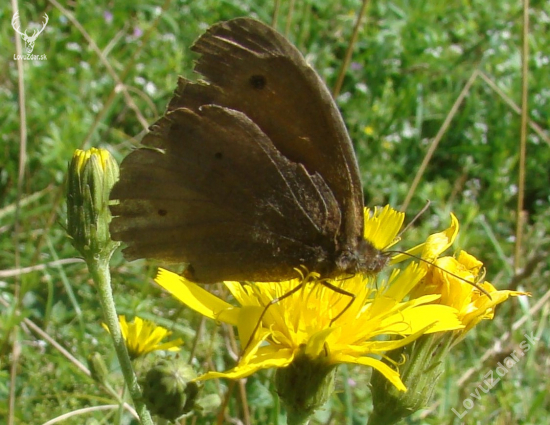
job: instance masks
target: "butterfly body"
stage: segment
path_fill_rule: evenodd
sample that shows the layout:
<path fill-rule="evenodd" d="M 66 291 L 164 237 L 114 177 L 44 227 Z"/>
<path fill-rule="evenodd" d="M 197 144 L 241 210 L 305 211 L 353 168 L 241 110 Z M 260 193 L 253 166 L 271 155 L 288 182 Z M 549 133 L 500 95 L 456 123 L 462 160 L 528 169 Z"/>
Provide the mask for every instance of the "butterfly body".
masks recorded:
<path fill-rule="evenodd" d="M 126 242 L 125 256 L 130 259 L 149 258 L 190 264 L 187 275 L 197 282 L 206 283 L 225 280 L 275 281 L 296 277 L 295 268 L 303 266 L 328 278 L 363 271 L 377 273 L 387 262 L 388 258 L 363 237 L 363 199 L 358 167 L 350 140 L 339 112 L 323 82 L 294 46 L 272 28 L 252 19 L 240 18 L 212 26 L 191 48 L 200 54 L 195 69 L 205 80 L 194 82 L 181 78 L 165 115 L 152 126 L 142 142 L 143 147 L 130 153 L 121 164 L 121 177 L 111 193 L 113 218 L 111 232 L 114 239 Z"/>

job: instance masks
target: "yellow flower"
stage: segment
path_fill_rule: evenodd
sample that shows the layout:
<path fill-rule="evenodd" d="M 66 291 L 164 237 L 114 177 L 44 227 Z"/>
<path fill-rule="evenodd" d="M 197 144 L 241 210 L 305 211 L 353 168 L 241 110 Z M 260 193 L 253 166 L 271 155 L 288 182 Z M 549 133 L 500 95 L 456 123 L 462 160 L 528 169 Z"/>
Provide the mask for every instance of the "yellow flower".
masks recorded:
<path fill-rule="evenodd" d="M 459 225 L 457 218 L 451 213 L 451 225 L 446 231 L 429 236 L 425 243 L 418 246 L 406 252 L 421 252 L 421 258 L 426 261 L 421 263 L 420 267 L 426 269 L 426 275 L 421 284 L 415 287 L 411 294 L 411 298 L 429 295 L 441 295 L 436 303 L 453 307 L 458 311 L 458 316 L 465 328 L 460 331 L 461 337 L 483 319 L 492 319 L 494 315 L 494 307 L 512 296 L 529 295 L 528 293 L 518 291 L 498 290 L 490 283 L 483 281 L 483 263 L 479 260 L 465 251 L 460 251 L 457 257 L 447 256 L 438 258 L 440 254 L 450 247 L 458 235 Z"/>
<path fill-rule="evenodd" d="M 520 291 L 498 290 L 489 282 L 480 282 L 480 273 L 482 273 L 483 263 L 465 251 L 460 251 L 457 258 L 448 256 L 436 259 L 433 266 L 429 266 L 424 282 L 416 287 L 412 296 L 424 296 L 428 294 L 438 294 L 442 296 L 437 303 L 454 307 L 458 312 L 458 316 L 465 327 L 459 332 L 463 335 L 484 319 L 493 319 L 495 306 L 505 301 L 510 297 L 530 294 Z M 486 292 L 484 294 L 480 289 Z"/>
<path fill-rule="evenodd" d="M 355 301 L 350 305 L 350 296 L 333 290 L 323 285 L 314 272 L 302 279 L 248 285 L 237 282 L 224 282 L 241 307 L 235 307 L 216 297 L 195 284 L 176 274 L 160 269 L 155 281 L 162 287 L 186 305 L 211 319 L 237 326 L 240 338 L 246 348 L 235 368 L 225 372 L 208 372 L 198 380 L 222 377 L 236 379 L 246 377 L 259 370 L 272 367 L 283 368 L 289 366 L 297 356 L 305 356 L 329 366 L 344 363 L 360 364 L 373 367 L 379 371 L 402 392 L 406 390 L 396 371 L 373 356 L 379 356 L 390 350 L 406 345 L 426 333 L 458 329 L 462 327 L 453 308 L 432 304 L 439 296 L 429 295 L 409 301 L 403 299 L 425 274 L 424 270 L 414 263 L 403 271 L 395 270 L 387 281 L 377 290 L 371 277 L 356 276 L 352 278 L 328 281 L 333 285 L 355 295 Z M 272 300 L 280 298 L 299 285 L 303 286 L 291 295 L 265 308 Z M 382 339 L 391 336 L 391 340 Z"/>
<path fill-rule="evenodd" d="M 165 328 L 157 325 L 153 322 L 136 317 L 132 323 L 127 323 L 125 315 L 120 315 L 119 320 L 122 334 L 126 344 L 130 357 L 133 359 L 154 351 L 160 350 L 179 351 L 179 346 L 183 345 L 183 340 L 179 338 L 175 340 L 163 343 L 160 343 L 161 340 L 173 333 Z M 107 325 L 102 324 L 104 328 L 108 331 Z"/>
<path fill-rule="evenodd" d="M 374 128 L 372 126 L 368 125 L 366 126 L 365 126 L 363 130 L 366 135 L 368 136 L 372 136 L 374 133 Z"/>

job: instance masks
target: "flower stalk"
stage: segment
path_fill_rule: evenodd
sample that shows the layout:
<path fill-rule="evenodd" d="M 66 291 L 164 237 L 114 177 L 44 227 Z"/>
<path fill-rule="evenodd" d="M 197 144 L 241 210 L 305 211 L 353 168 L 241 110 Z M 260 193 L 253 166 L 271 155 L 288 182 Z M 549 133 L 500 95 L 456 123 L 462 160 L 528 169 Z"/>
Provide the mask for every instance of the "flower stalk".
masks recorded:
<path fill-rule="evenodd" d="M 118 178 L 118 165 L 107 150 L 93 148 L 87 151 L 76 150 L 69 167 L 67 201 L 67 230 L 73 244 L 85 260 L 97 290 L 104 319 L 110 333 L 121 368 L 125 380 L 139 416 L 143 425 L 153 425 L 153 421 L 144 403 L 119 324 L 112 292 L 109 262 L 112 255 L 118 244 L 110 239 L 108 227 L 111 217 L 108 206 L 109 192 Z"/>
<path fill-rule="evenodd" d="M 112 294 L 111 281 L 108 261 L 98 259 L 97 261 L 87 261 L 87 264 L 97 289 L 104 320 L 109 330 L 120 366 L 130 395 L 134 402 L 138 414 L 143 425 L 154 425 L 151 417 L 143 401 L 142 393 L 132 366 L 132 364 L 119 324 L 116 308 Z"/>

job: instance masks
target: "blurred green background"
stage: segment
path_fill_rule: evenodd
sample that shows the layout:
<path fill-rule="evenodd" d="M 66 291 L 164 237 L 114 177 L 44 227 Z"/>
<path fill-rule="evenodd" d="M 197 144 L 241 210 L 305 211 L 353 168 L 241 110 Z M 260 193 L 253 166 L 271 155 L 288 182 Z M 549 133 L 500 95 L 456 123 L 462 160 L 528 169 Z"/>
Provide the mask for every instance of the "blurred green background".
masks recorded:
<path fill-rule="evenodd" d="M 525 222 L 517 275 L 514 260 L 520 129 L 520 116 L 509 103 L 521 104 L 522 4 L 508 0 L 466 1 L 372 1 L 367 9 L 337 101 L 352 136 L 360 165 L 366 204 L 401 206 L 428 149 L 468 80 L 476 73 L 467 97 L 461 102 L 426 169 L 406 211 L 410 219 L 430 199 L 431 207 L 404 236 L 399 248 L 410 247 L 449 225 L 449 212 L 455 212 L 462 225 L 455 249 L 466 249 L 486 263 L 488 279 L 500 289 L 531 290 L 532 299 L 515 299 L 499 308 L 495 321 L 481 324 L 453 351 L 429 409 L 414 415 L 408 423 L 420 424 L 461 423 L 451 409 L 463 412 L 462 402 L 495 366 L 531 332 L 540 338 L 538 344 L 461 419 L 466 423 L 545 424 L 550 410 L 548 301 L 528 312 L 548 291 L 550 164 L 549 134 L 550 114 L 550 2 L 531 1 L 529 36 L 529 117 L 533 124 L 528 133 L 525 190 Z M 6 417 L 14 343 L 17 353 L 15 424 L 39 424 L 75 409 L 113 402 L 89 379 L 79 373 L 67 359 L 26 326 L 14 327 L 26 316 L 83 362 L 92 350 L 103 354 L 117 382 L 120 372 L 101 319 L 95 293 L 84 263 L 57 261 L 77 257 L 65 234 L 64 186 L 67 165 L 75 148 L 105 147 L 120 161 L 165 109 L 180 75 L 193 78 L 191 44 L 211 23 L 240 16 L 250 16 L 271 24 L 277 3 L 257 1 L 139 1 L 95 2 L 85 0 L 76 2 L 35 1 L 18 3 L 22 29 L 39 29 L 44 12 L 50 17 L 46 29 L 36 40 L 33 54 L 46 54 L 47 61 L 24 61 L 21 75 L 14 59 L 16 34 L 10 24 L 15 10 L 5 1 L 0 7 L 0 252 L 0 289 L 5 305 L 0 306 L 0 422 Z M 280 1 L 276 26 L 292 40 L 331 88 L 336 82 L 361 1 Z M 116 300 L 120 313 L 152 319 L 185 338 L 187 351 L 193 344 L 202 320 L 151 284 L 157 265 L 144 261 L 126 263 L 118 251 L 112 261 Z M 250 377 L 239 391 L 226 381 L 208 383 L 207 390 L 224 394 L 231 388 L 225 423 L 247 423 L 283 423 L 271 382 L 271 370 Z M 364 424 L 371 407 L 368 368 L 340 368 L 336 392 L 312 424 Z M 196 341 L 197 366 L 228 369 L 234 362 L 225 352 L 230 330 L 207 323 Z M 65 420 L 67 424 L 110 423 L 113 418 L 99 411 Z M 19 180 L 22 127 L 27 135 L 23 180 Z M 19 79 L 24 78 L 24 121 L 20 117 Z M 525 320 L 509 337 L 499 340 L 520 319 Z M 215 414 L 196 419 L 197 423 L 215 423 Z"/>

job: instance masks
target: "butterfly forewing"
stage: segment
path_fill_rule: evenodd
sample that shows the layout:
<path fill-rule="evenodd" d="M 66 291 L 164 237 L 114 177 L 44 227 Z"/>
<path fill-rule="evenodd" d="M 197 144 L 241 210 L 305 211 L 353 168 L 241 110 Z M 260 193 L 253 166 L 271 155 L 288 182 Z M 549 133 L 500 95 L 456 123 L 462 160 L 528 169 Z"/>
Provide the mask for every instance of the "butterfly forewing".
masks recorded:
<path fill-rule="evenodd" d="M 269 27 L 251 19 L 242 18 L 215 25 L 199 38 L 192 49 L 200 54 L 195 70 L 205 79 L 194 84 L 182 78 L 165 116 L 156 123 L 142 141 L 143 147 L 129 154 L 121 164 L 121 177 L 111 193 L 113 218 L 111 229 L 113 238 L 129 244 L 124 252 L 128 259 L 145 258 L 191 263 L 192 279 L 204 283 L 225 280 L 275 281 L 297 276 L 294 268 L 304 265 L 310 270 L 329 275 L 337 269 L 336 260 L 355 250 L 362 237 L 363 219 L 362 212 L 363 202 L 358 170 L 352 146 L 337 108 L 322 81 L 294 47 L 285 38 Z"/>
<path fill-rule="evenodd" d="M 184 107 L 195 109 L 205 104 L 217 104 L 241 111 L 260 127 L 281 153 L 291 160 L 302 164 L 312 173 L 319 173 L 333 192 L 343 213 L 342 226 L 337 240 L 342 246 L 353 242 L 362 233 L 363 219 L 363 197 L 358 168 L 352 145 L 340 114 L 329 92 L 320 77 L 306 62 L 301 53 L 280 34 L 268 26 L 248 18 L 240 18 L 213 26 L 196 41 L 192 49 L 200 54 L 195 69 L 204 79 L 204 83 L 181 82 L 169 109 Z"/>

